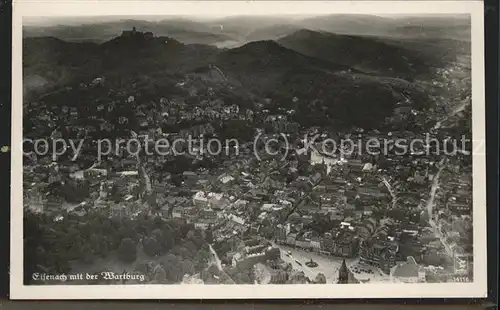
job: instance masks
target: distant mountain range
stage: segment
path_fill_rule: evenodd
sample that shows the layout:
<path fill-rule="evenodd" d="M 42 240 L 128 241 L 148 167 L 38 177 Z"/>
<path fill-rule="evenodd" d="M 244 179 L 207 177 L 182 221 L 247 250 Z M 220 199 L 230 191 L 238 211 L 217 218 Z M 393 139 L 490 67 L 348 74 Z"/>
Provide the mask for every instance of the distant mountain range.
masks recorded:
<path fill-rule="evenodd" d="M 470 52 L 468 42 L 446 39 L 438 39 L 439 44 L 428 39 L 398 39 L 398 40 L 368 36 L 342 35 L 303 29 L 276 40 L 280 45 L 309 56 L 341 64 L 369 73 L 404 78 L 410 80 L 426 74 L 435 67 L 441 67 L 449 61 L 454 61 L 457 53 L 462 53 Z M 430 51 L 425 49 L 426 45 L 433 43 L 436 47 Z M 451 46 L 452 52 L 448 51 Z M 443 48 L 448 45 L 448 49 Z"/>
<path fill-rule="evenodd" d="M 97 43 L 101 43 L 109 40 L 117 36 L 124 30 L 131 29 L 135 26 L 138 31 L 151 32 L 158 36 L 169 36 L 187 44 L 191 44 L 195 43 L 202 44 L 212 44 L 229 40 L 233 40 L 233 36 L 220 32 L 219 27 L 212 26 L 188 20 L 178 19 L 174 20 L 155 22 L 136 20 L 124 20 L 112 22 L 100 23 L 92 23 L 77 25 L 60 25 L 45 27 L 24 27 L 24 37 L 36 37 L 53 36 L 68 41 L 89 41 Z"/>
<path fill-rule="evenodd" d="M 42 41 L 32 40 L 32 38 L 50 37 L 41 48 L 31 48 L 33 52 L 25 53 L 27 74 L 31 75 L 30 62 L 37 67 L 43 66 L 51 57 L 63 63 L 67 62 L 72 69 L 78 70 L 78 65 L 73 62 L 88 62 L 92 51 L 100 50 L 92 43 L 99 44 L 114 40 L 122 31 L 135 27 L 139 31 L 151 31 L 156 36 L 170 38 L 187 45 L 198 45 L 190 49 L 199 50 L 203 44 L 206 51 L 210 45 L 220 48 L 236 48 L 251 42 L 274 40 L 284 47 L 307 56 L 324 60 L 370 73 L 410 79 L 426 73 L 432 67 L 441 66 L 446 62 L 455 60 L 457 53 L 470 53 L 470 20 L 464 16 L 446 17 L 431 17 L 386 18 L 368 15 L 329 15 L 309 18 L 259 17 L 233 17 L 215 20 L 200 21 L 183 18 L 174 18 L 157 21 L 151 21 L 124 19 L 105 22 L 96 22 L 91 19 L 67 21 L 59 19 L 60 25 L 37 27 L 28 25 L 24 27 L 25 48 L 40 45 Z M 99 62 L 102 57 L 98 55 L 92 59 L 92 63 Z M 74 52 L 83 55 L 72 60 Z M 117 62 L 116 58 L 110 57 L 111 63 Z M 35 84 L 40 84 L 40 78 L 35 78 Z M 88 43 L 82 45 L 68 44 L 72 43 Z M 55 38 L 68 42 L 64 44 Z M 65 72 L 56 75 L 66 76 Z"/>
<path fill-rule="evenodd" d="M 159 36 L 168 36 L 187 44 L 195 43 L 216 45 L 220 46 L 224 44 L 233 46 L 245 44 L 251 41 L 268 40 L 273 40 L 301 29 L 317 30 L 340 34 L 362 35 L 403 38 L 434 38 L 463 40 L 470 41 L 470 19 L 464 16 L 440 17 L 426 17 L 386 18 L 368 15 L 328 15 L 324 16 L 304 18 L 282 17 L 254 17 L 244 16 L 205 21 L 190 20 L 185 18 L 172 18 L 159 21 L 152 21 L 125 19 L 108 22 L 103 22 L 90 20 L 60 21 L 61 24 L 49 26 L 34 26 L 29 24 L 24 27 L 24 37 L 52 36 L 69 41 L 85 41 L 104 42 L 114 37 L 124 29 L 129 29 L 134 26 L 141 31 L 150 31 Z"/>
<path fill-rule="evenodd" d="M 26 98 L 33 94 L 52 91 L 101 76 L 109 80 L 128 84 L 122 80 L 155 76 L 159 79 L 180 80 L 187 75 L 207 76 L 209 83 L 226 83 L 232 86 L 233 92 L 244 92 L 258 98 L 270 98 L 282 108 L 296 110 L 300 123 L 329 125 L 333 120 L 337 125 L 375 127 L 391 114 L 396 105 L 410 98 L 414 108 L 421 108 L 429 104 L 428 96 L 414 80 L 432 80 L 432 68 L 441 68 L 463 54 L 470 54 L 470 42 L 453 38 L 468 21 L 458 18 L 452 32 L 445 30 L 452 22 L 440 18 L 430 19 L 424 24 L 430 29 L 443 29 L 426 32 L 431 37 L 423 37 L 421 29 L 416 26 L 420 20 L 404 23 L 396 19 L 368 16 L 342 16 L 291 20 L 262 18 L 256 23 L 255 19 L 230 19 L 201 22 L 179 19 L 159 22 L 126 20 L 97 24 L 43 27 L 35 29 L 26 26 L 23 44 L 24 88 Z M 120 36 L 121 32 L 136 27 L 138 31 L 152 31 L 154 38 Z M 214 66 L 223 73 L 224 77 L 209 81 Z M 338 34 L 344 31 L 359 32 L 363 29 L 373 34 Z M 384 36 L 373 36 L 375 32 L 385 32 Z M 219 48 L 222 44 L 233 48 Z M 338 33 L 324 29 L 337 29 Z"/>
<path fill-rule="evenodd" d="M 404 100 L 401 91 L 410 91 L 412 95 L 422 96 L 418 89 L 410 89 L 408 82 L 368 74 L 346 65 L 304 55 L 272 41 L 262 41 L 249 43 L 241 47 L 232 49 L 219 49 L 205 45 L 187 45 L 167 37 L 162 37 L 137 42 L 123 37 L 119 37 L 101 44 L 67 42 L 54 38 L 36 38 L 26 39 L 24 43 L 25 94 L 38 89 L 59 89 L 63 86 L 91 80 L 99 75 L 109 80 L 117 80 L 145 76 L 155 76 L 172 77 L 176 74 L 186 75 L 193 72 L 203 75 L 203 69 L 214 65 L 221 70 L 227 78 L 227 83 L 261 98 L 272 98 L 281 108 L 298 110 L 303 123 L 328 125 L 334 118 L 340 125 L 343 121 L 351 125 L 368 127 L 375 126 L 389 114 L 397 103 Z M 292 97 L 300 98 L 300 102 L 292 102 Z M 314 100 L 317 104 L 311 105 Z"/>
<path fill-rule="evenodd" d="M 340 70 L 347 68 L 375 75 L 403 78 L 409 80 L 422 76 L 426 76 L 433 67 L 442 67 L 447 61 L 454 61 L 459 54 L 470 54 L 470 43 L 458 40 L 428 38 L 397 39 L 368 36 L 341 35 L 322 31 L 314 31 L 306 29 L 300 29 L 274 40 L 253 41 L 243 46 L 230 49 L 220 49 L 208 44 L 185 44 L 174 38 L 163 36 L 158 36 L 146 45 L 136 42 L 130 45 L 119 36 L 115 36 L 111 39 L 97 44 L 88 40 L 82 42 L 62 40 L 56 37 L 29 37 L 24 40 L 24 76 L 46 76 L 50 81 L 63 80 L 72 75 L 95 75 L 93 68 L 98 71 L 104 68 L 115 68 L 112 70 L 128 70 L 136 63 L 144 66 L 148 63 L 157 68 L 162 67 L 183 71 L 211 62 L 221 62 L 222 67 L 245 69 L 251 71 L 265 63 L 269 72 L 273 68 L 301 67 L 306 58 L 308 63 L 324 70 L 334 65 Z M 122 31 L 115 24 L 116 32 Z M 37 86 L 41 79 L 35 78 Z M 257 63 L 248 63 L 249 59 Z M 130 26 L 136 23 L 129 21 Z M 208 29 L 212 26 L 203 25 Z M 130 62 L 130 57 L 136 61 Z M 94 29 L 95 35 L 99 32 Z M 242 78 L 248 75 L 243 73 Z"/>

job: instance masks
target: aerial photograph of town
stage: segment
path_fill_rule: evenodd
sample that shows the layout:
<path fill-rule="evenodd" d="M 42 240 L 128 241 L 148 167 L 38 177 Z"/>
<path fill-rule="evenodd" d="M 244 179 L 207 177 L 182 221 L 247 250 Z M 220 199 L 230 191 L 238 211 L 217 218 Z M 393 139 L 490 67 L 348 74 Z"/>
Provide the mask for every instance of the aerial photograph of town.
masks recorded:
<path fill-rule="evenodd" d="M 223 16 L 211 18 L 200 16 L 137 16 L 25 18 L 23 22 L 23 195 L 24 285 L 231 284 L 344 284 L 473 282 L 471 43 L 471 20 L 469 15 L 368 15 L 326 14 L 314 16 Z"/>

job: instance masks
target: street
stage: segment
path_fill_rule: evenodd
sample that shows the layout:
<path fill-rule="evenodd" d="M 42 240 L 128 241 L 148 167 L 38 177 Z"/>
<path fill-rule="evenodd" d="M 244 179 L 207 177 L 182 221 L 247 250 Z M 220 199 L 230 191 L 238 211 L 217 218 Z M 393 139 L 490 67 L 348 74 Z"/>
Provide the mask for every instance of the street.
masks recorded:
<path fill-rule="evenodd" d="M 438 238 L 445 249 L 449 257 L 453 257 L 453 251 L 446 241 L 439 228 L 433 218 L 433 209 L 435 205 L 434 203 L 435 197 L 439 183 L 439 177 L 442 170 L 444 166 L 442 166 L 438 172 L 434 177 L 430 193 L 429 199 L 426 206 L 429 218 L 429 225 L 431 226 L 435 236 Z"/>
<path fill-rule="evenodd" d="M 210 251 L 212 254 L 213 261 L 216 265 L 220 271 L 223 271 L 223 267 L 222 266 L 221 261 L 218 256 L 214 249 L 213 248 L 211 244 L 209 246 Z"/>

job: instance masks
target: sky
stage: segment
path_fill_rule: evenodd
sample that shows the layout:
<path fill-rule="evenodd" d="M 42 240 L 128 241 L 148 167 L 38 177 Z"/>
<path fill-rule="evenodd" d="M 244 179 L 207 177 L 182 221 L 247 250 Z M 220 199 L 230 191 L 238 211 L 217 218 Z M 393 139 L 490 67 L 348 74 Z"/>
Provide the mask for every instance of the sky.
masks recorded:
<path fill-rule="evenodd" d="M 66 17 L 69 23 L 77 17 L 86 16 L 105 16 L 108 21 L 114 18 L 122 19 L 124 15 L 131 19 L 159 20 L 164 19 L 170 15 L 178 17 L 187 16 L 191 19 L 198 20 L 240 16 L 285 16 L 292 18 L 299 16 L 315 16 L 337 14 L 357 14 L 381 16 L 388 17 L 395 14 L 402 16 L 425 14 L 424 15 L 450 13 L 448 14 L 467 13 L 480 9 L 476 1 L 428 1 L 424 4 L 419 1 L 132 1 L 109 0 L 91 1 L 76 0 L 68 1 L 57 0 L 47 1 L 38 1 L 18 0 L 16 10 L 23 18 L 23 24 L 47 24 L 57 20 L 51 17 Z M 52 16 L 49 18 L 42 16 Z"/>

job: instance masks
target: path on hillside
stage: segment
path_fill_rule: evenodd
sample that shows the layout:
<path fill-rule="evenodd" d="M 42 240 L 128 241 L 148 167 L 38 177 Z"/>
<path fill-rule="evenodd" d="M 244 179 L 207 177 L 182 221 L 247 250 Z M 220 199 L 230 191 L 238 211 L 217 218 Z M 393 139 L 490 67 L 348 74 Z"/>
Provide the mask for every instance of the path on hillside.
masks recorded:
<path fill-rule="evenodd" d="M 226 76 L 222 70 L 217 66 L 212 64 L 211 66 L 210 64 L 210 68 L 213 69 L 215 69 L 223 78 L 225 82 L 228 82 L 228 80 Z"/>
<path fill-rule="evenodd" d="M 463 100 L 460 105 L 455 108 L 446 116 L 440 120 L 435 123 L 434 129 L 439 129 L 442 125 L 442 123 L 447 121 L 450 118 L 460 112 L 464 110 L 469 103 L 470 105 L 470 101 L 466 100 Z"/>

